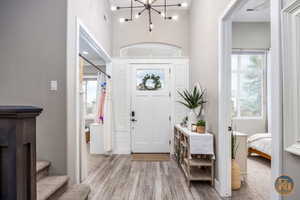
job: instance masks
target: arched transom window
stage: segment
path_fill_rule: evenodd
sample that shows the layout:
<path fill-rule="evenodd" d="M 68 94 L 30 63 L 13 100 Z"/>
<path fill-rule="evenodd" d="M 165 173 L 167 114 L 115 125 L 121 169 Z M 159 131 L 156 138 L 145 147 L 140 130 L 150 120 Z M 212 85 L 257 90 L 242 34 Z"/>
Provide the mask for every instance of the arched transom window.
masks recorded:
<path fill-rule="evenodd" d="M 182 57 L 182 48 L 178 47 L 178 46 L 166 44 L 158 43 L 141 43 L 137 44 L 131 45 L 121 48 L 120 51 L 120 57 L 125 58 L 163 58 L 178 57 Z"/>

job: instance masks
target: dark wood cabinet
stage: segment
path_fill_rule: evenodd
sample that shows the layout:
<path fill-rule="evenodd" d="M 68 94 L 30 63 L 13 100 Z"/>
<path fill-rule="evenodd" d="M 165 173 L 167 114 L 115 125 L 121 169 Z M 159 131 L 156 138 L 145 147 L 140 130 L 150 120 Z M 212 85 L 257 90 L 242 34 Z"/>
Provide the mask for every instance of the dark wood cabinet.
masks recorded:
<path fill-rule="evenodd" d="M 42 112 L 41 108 L 25 106 L 0 106 L 0 200 L 36 200 L 36 117 Z"/>

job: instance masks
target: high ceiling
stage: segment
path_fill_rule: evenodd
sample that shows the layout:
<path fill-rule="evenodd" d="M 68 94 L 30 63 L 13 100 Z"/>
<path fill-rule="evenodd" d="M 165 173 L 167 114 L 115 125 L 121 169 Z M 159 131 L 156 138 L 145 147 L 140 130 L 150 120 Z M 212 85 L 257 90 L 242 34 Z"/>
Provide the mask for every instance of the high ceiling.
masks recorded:
<path fill-rule="evenodd" d="M 270 0 L 250 0 L 235 14 L 234 21 L 257 22 L 266 22 L 270 21 Z"/>
<path fill-rule="evenodd" d="M 111 5 L 116 6 L 129 6 L 131 1 L 129 0 L 109 0 L 111 4 Z M 191 4 L 191 0 L 167 0 L 167 3 L 170 4 L 177 4 L 185 2 L 189 5 Z M 164 4 L 164 0 L 158 0 L 154 3 L 157 4 Z M 134 1 L 134 5 L 140 5 L 139 3 L 135 2 Z M 173 9 L 181 9 L 183 8 L 178 8 L 174 7 Z M 168 8 L 171 9 L 173 8 Z"/>

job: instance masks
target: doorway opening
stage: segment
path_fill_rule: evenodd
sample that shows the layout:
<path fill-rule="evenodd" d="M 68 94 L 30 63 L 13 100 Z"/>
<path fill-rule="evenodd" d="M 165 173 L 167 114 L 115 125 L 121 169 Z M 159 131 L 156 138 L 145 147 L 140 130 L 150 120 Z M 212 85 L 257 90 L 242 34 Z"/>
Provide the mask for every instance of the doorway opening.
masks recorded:
<path fill-rule="evenodd" d="M 176 124 L 181 122 L 182 116 L 186 116 L 187 109 L 175 102 L 179 100 L 178 90 L 189 89 L 189 60 L 183 56 L 182 48 L 171 44 L 157 43 L 136 43 L 120 48 L 120 59 L 114 59 L 114 76 L 125 76 L 125 84 L 121 82 L 114 83 L 115 99 L 115 104 L 123 105 L 124 101 L 118 103 L 118 95 L 122 94 L 124 90 L 129 92 L 126 96 L 122 95 L 123 100 L 126 100 L 129 109 L 117 109 L 114 111 L 120 113 L 120 116 L 124 115 L 128 115 L 129 124 L 121 124 L 124 118 L 117 119 L 116 128 L 118 132 L 128 131 L 130 145 L 125 148 L 124 137 L 116 133 L 116 145 L 118 154 L 127 152 L 132 153 L 168 153 L 172 153 L 173 135 L 172 127 Z"/>
<path fill-rule="evenodd" d="M 276 98 L 280 98 L 280 94 L 274 91 L 279 90 L 272 85 L 276 81 L 280 84 L 280 75 L 275 73 L 279 66 L 276 59 L 271 61 L 271 55 L 278 52 L 280 50 L 271 48 L 271 1 L 265 0 L 236 0 L 231 4 L 222 17 L 220 21 L 220 42 L 219 89 L 219 148 L 223 150 L 219 153 L 219 162 L 225 163 L 225 167 L 219 168 L 220 182 L 219 193 L 223 196 L 232 196 L 233 199 L 238 199 L 242 196 L 251 198 L 254 193 L 256 199 L 270 199 L 276 196 L 271 188 L 274 175 L 280 173 L 280 154 L 275 154 L 275 149 L 280 149 L 280 129 L 271 122 L 280 118 L 280 106 L 278 106 Z M 241 186 L 234 181 L 232 172 L 232 168 L 238 165 L 242 176 L 236 180 L 241 180 Z M 232 162 L 232 155 L 235 155 L 235 162 Z M 231 192 L 233 188 L 239 188 L 239 190 Z M 258 176 L 263 180 L 259 181 Z"/>
<path fill-rule="evenodd" d="M 106 144 L 107 148 L 112 148 L 111 138 L 105 138 L 105 134 L 102 134 L 104 129 L 107 129 L 106 133 L 111 133 L 111 112 L 106 113 L 106 124 L 100 118 L 103 109 L 102 100 L 102 91 L 109 91 L 110 85 L 110 72 L 111 58 L 82 23 L 78 18 L 77 23 L 76 65 L 73 70 L 74 76 L 68 80 L 68 89 L 74 89 L 73 98 L 68 97 L 68 104 L 73 105 L 68 112 L 68 126 L 73 126 L 75 131 L 73 134 L 69 133 L 68 142 L 68 153 L 69 157 L 68 164 L 74 166 L 75 172 L 74 174 L 76 183 L 81 183 L 86 179 L 93 166 L 92 160 L 94 152 L 100 151 L 99 146 L 103 147 L 105 145 L 98 145 L 100 142 L 105 143 L 105 140 L 110 140 L 110 146 L 107 141 Z M 107 95 L 105 95 L 106 102 L 111 102 Z M 74 113 L 75 117 L 69 114 Z M 93 134 L 93 132 L 97 132 L 99 134 Z M 103 138 L 96 137 L 100 135 Z M 109 111 L 111 109 L 105 109 Z"/>

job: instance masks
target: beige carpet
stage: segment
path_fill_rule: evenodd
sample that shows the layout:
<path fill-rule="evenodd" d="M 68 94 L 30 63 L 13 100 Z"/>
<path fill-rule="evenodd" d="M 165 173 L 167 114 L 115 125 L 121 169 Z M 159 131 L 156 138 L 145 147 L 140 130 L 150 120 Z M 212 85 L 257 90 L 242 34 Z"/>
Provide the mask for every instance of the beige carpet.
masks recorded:
<path fill-rule="evenodd" d="M 169 161 L 170 159 L 170 155 L 168 154 L 132 154 L 132 161 L 147 161 L 152 162 L 165 161 Z"/>

